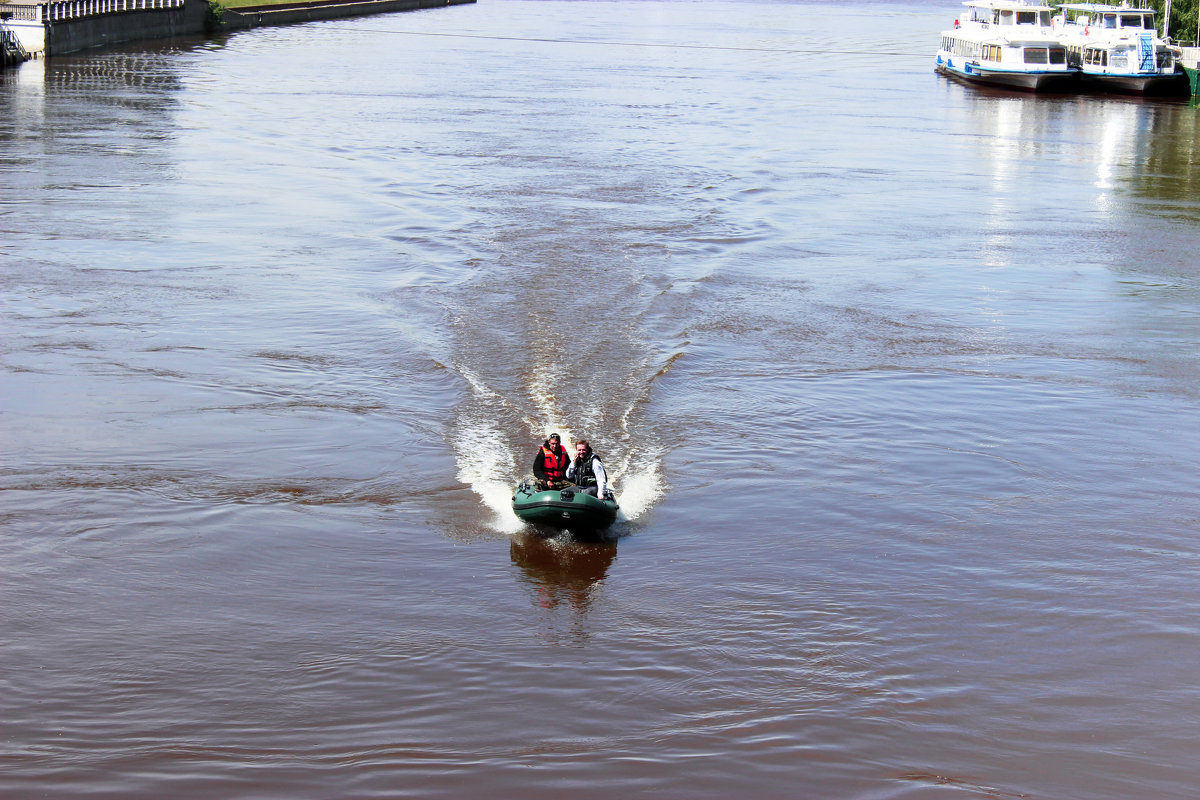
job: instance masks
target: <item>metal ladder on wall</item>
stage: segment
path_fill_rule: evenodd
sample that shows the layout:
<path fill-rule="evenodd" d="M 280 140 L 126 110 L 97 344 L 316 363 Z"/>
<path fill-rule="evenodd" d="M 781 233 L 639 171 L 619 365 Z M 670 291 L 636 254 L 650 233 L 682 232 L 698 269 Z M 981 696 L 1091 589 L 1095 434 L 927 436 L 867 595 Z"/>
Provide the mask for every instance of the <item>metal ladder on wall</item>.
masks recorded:
<path fill-rule="evenodd" d="M 0 17 L 0 68 L 17 65 L 29 60 L 29 55 L 24 49 L 17 37 L 3 22 L 8 16 Z"/>

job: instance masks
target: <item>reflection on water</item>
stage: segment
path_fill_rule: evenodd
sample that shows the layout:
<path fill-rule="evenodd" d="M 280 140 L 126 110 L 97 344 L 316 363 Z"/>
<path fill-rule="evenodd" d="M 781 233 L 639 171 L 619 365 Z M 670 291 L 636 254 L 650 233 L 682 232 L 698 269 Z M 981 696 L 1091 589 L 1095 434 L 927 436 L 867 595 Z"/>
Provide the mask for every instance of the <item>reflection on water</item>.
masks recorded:
<path fill-rule="evenodd" d="M 100 53 L 70 57 L 61 57 L 43 61 L 43 79 L 48 91 L 91 91 L 91 99 L 98 102 L 121 101 L 147 103 L 154 93 L 138 92 L 123 98 L 115 94 L 122 87 L 175 93 L 181 88 L 178 71 L 179 51 L 173 49 L 106 50 Z"/>
<path fill-rule="evenodd" d="M 1136 144 L 1127 154 L 1123 162 L 1129 166 L 1128 181 L 1133 191 L 1155 210 L 1194 223 L 1200 221 L 1200 107 L 1165 103 L 1161 104 L 1137 106 L 1140 111 L 1137 126 L 1144 133 L 1135 139 Z"/>
<path fill-rule="evenodd" d="M 990 173 L 987 191 L 989 213 L 1001 220 L 1021 210 L 1002 203 L 1001 199 L 1012 199 L 1013 184 L 1039 163 L 1044 170 L 1046 160 L 1092 165 L 1099 208 L 1112 208 L 1107 192 L 1127 188 L 1151 202 L 1169 201 L 1173 208 L 1181 201 L 1186 213 L 1195 212 L 1200 178 L 1200 115 L 1185 102 L 1122 97 L 1021 97 L 982 91 L 969 109 L 974 131 L 981 136 L 982 148 L 975 166 Z M 1025 202 L 1038 202 L 1038 198 L 1024 195 Z"/>
<path fill-rule="evenodd" d="M 534 602 L 542 609 L 550 612 L 564 607 L 574 613 L 570 626 L 573 634 L 581 635 L 586 631 L 585 617 L 602 585 L 617 554 L 617 541 L 592 538 L 579 539 L 565 532 L 550 536 L 527 532 L 512 535 L 510 543 L 510 560 L 521 569 L 523 578 L 532 591 Z"/>

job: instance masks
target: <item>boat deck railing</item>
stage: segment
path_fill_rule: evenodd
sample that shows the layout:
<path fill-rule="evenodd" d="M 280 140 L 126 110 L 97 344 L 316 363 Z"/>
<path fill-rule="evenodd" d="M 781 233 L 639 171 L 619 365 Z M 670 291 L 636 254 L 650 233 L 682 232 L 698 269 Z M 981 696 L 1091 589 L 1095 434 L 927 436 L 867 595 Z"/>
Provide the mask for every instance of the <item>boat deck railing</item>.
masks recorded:
<path fill-rule="evenodd" d="M 1180 61 L 1183 65 L 1192 69 L 1200 68 L 1200 47 L 1181 47 L 1182 53 Z"/>

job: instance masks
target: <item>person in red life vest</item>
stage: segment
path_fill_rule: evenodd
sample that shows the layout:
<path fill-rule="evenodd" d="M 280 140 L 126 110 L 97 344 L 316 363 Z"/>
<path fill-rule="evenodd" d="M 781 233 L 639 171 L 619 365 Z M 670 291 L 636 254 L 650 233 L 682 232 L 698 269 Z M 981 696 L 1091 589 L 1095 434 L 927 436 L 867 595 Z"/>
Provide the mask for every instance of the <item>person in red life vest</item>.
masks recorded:
<path fill-rule="evenodd" d="M 535 457 L 533 468 L 533 473 L 539 488 L 556 488 L 565 483 L 566 471 L 570 461 L 570 456 L 562 446 L 560 437 L 558 433 L 551 433 L 548 438 L 539 449 Z"/>
<path fill-rule="evenodd" d="M 566 477 L 582 491 L 593 496 L 603 499 L 612 499 L 612 494 L 609 487 L 604 466 L 592 450 L 587 440 L 581 440 L 576 443 L 576 457 L 567 470 Z"/>

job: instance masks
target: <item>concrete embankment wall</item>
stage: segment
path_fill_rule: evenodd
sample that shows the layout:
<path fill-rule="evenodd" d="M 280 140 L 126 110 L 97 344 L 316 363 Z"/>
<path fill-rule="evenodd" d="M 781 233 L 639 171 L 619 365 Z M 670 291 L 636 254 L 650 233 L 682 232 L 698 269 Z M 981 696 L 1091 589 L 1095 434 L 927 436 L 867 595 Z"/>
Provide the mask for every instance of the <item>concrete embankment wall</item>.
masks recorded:
<path fill-rule="evenodd" d="M 45 2 L 23 2 L 0 2 L 0 16 L 8 17 L 5 24 L 18 38 L 25 51 L 36 57 L 47 57 L 72 53 L 84 49 L 140 40 L 199 34 L 204 32 L 208 7 L 207 0 L 49 0 Z"/>
<path fill-rule="evenodd" d="M 45 55 L 62 55 L 85 49 L 139 40 L 168 38 L 203 33 L 208 4 L 202 0 L 186 0 L 183 6 L 175 8 L 134 11 L 49 23 L 46 27 Z"/>
<path fill-rule="evenodd" d="M 86 49 L 135 41 L 199 35 L 208 32 L 241 29 L 374 14 L 434 8 L 477 2 L 473 0 L 325 0 L 225 9 L 218 20 L 211 17 L 207 0 L 53 0 L 43 3 L 0 3 L 0 7 L 14 17 L 8 23 L 26 51 L 35 56 L 55 57 Z"/>
<path fill-rule="evenodd" d="M 267 25 L 278 25 L 364 15 L 425 9 L 472 3 L 477 0 L 365 0 L 361 2 L 347 2 L 343 0 L 320 0 L 310 3 L 297 3 L 231 8 L 224 11 L 219 25 L 219 29 L 232 30 L 250 28 Z"/>

